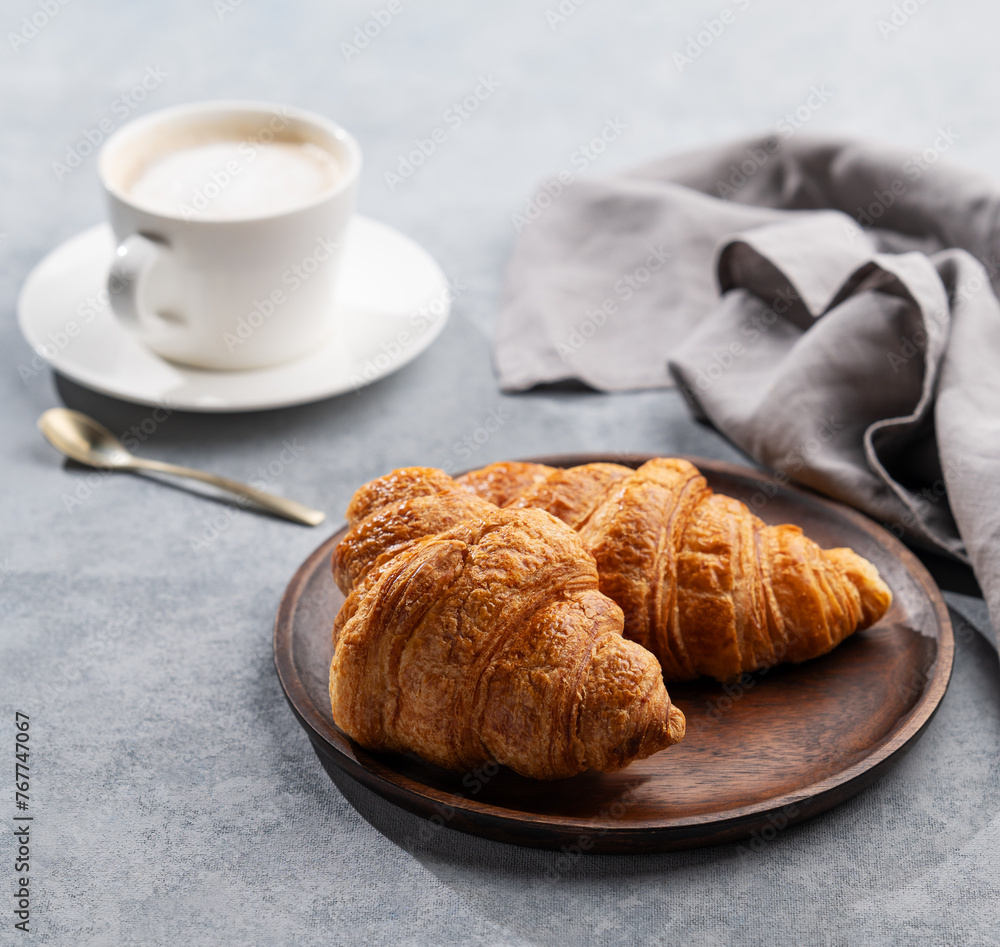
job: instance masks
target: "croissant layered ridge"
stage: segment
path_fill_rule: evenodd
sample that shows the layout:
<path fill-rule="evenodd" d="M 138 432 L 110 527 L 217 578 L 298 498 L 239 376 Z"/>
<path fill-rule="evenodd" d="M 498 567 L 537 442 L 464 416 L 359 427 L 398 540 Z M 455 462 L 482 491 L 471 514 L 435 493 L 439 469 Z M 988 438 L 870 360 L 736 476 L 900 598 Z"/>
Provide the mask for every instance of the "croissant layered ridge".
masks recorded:
<path fill-rule="evenodd" d="M 620 465 L 589 464 L 563 470 L 535 464 L 496 464 L 457 479 L 470 494 L 513 508 L 533 507 L 547 510 L 573 526 L 597 563 L 601 590 L 624 609 L 626 635 L 657 655 L 668 683 L 707 675 L 723 681 L 785 661 L 800 662 L 826 653 L 855 631 L 870 626 L 887 612 L 892 595 L 873 565 L 848 548 L 822 549 L 793 525 L 767 526 L 740 501 L 713 492 L 694 465 L 677 457 L 649 460 L 636 470 Z"/>
<path fill-rule="evenodd" d="M 600 592 L 596 565 L 573 530 L 541 509 L 507 510 L 459 490 L 441 471 L 408 467 L 364 486 L 348 509 L 350 529 L 332 563 L 339 584 L 349 593 L 335 628 L 335 652 L 330 671 L 330 704 L 338 726 L 359 743 L 373 750 L 414 752 L 433 764 L 463 772 L 494 760 L 526 776 L 543 779 L 569 777 L 589 768 L 611 772 L 672 745 L 684 736 L 684 715 L 670 702 L 656 658 L 641 646 L 624 638 L 622 609 Z"/>

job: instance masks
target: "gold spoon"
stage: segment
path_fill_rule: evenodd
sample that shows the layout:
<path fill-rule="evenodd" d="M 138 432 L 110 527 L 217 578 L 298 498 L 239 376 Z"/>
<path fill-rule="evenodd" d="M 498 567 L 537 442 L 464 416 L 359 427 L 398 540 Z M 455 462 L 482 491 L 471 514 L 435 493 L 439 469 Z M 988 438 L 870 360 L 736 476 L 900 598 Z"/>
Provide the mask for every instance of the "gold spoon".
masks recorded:
<path fill-rule="evenodd" d="M 38 420 L 38 427 L 49 442 L 60 452 L 81 464 L 97 468 L 129 471 L 146 470 L 199 480 L 227 491 L 267 511 L 304 525 L 315 526 L 324 521 L 325 513 L 311 509 L 299 503 L 269 494 L 228 478 L 185 467 L 137 457 L 129 453 L 119 439 L 93 419 L 79 412 L 62 408 L 54 408 L 45 412 Z"/>

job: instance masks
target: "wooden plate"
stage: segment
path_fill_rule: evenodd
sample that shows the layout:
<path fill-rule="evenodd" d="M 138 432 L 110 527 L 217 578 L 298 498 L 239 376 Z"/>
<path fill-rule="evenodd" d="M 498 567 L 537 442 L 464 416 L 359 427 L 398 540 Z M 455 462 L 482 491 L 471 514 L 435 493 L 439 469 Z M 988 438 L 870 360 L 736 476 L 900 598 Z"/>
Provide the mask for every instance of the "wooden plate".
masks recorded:
<path fill-rule="evenodd" d="M 954 641 L 947 610 L 933 581 L 918 560 L 890 534 L 859 513 L 799 489 L 777 488 L 764 472 L 692 457 L 714 490 L 742 499 L 767 523 L 795 523 L 823 547 L 850 546 L 875 564 L 895 595 L 891 611 L 875 626 L 850 638 L 831 653 L 804 665 L 778 667 L 728 687 L 706 680 L 669 687 L 672 698 L 688 716 L 687 736 L 681 744 L 611 775 L 590 772 L 554 783 L 537 782 L 494 767 L 463 776 L 449 773 L 411 757 L 373 755 L 353 743 L 333 725 L 328 698 L 328 669 L 332 657 L 331 626 L 343 599 L 331 577 L 330 556 L 345 530 L 335 533 L 304 562 L 288 586 L 275 623 L 275 664 L 289 703 L 325 764 L 341 769 L 393 803 L 450 828 L 510 843 L 578 852 L 651 852 L 752 838 L 757 845 L 787 825 L 821 813 L 872 783 L 925 729 L 943 697 L 952 671 Z M 542 459 L 554 467 L 606 460 L 638 467 L 648 456 L 585 455 Z"/>

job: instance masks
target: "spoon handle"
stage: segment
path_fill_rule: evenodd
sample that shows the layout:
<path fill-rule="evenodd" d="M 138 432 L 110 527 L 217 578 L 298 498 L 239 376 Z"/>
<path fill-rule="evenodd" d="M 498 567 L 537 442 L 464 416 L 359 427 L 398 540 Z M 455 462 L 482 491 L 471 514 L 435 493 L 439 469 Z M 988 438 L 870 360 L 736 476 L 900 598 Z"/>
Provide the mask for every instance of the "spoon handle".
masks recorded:
<path fill-rule="evenodd" d="M 267 511 L 304 525 L 315 526 L 320 524 L 326 517 L 325 513 L 307 507 L 297 502 L 270 494 L 234 480 L 195 469 L 143 458 L 132 458 L 129 467 L 164 473 L 198 480 L 225 490 Z"/>

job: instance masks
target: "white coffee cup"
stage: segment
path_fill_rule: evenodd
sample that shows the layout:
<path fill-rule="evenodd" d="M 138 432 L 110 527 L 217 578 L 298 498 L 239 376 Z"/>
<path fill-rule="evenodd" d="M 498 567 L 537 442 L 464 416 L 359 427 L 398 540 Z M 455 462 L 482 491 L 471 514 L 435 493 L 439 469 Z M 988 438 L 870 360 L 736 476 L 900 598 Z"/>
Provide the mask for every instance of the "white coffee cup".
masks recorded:
<path fill-rule="evenodd" d="M 277 104 L 221 101 L 172 107 L 140 118 L 112 134 L 100 153 L 99 170 L 118 247 L 108 280 L 112 311 L 145 345 L 170 360 L 205 369 L 251 369 L 280 363 L 308 353 L 332 331 L 334 282 L 345 228 L 354 210 L 362 160 L 359 145 L 344 129 L 319 115 Z"/>

